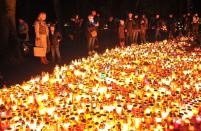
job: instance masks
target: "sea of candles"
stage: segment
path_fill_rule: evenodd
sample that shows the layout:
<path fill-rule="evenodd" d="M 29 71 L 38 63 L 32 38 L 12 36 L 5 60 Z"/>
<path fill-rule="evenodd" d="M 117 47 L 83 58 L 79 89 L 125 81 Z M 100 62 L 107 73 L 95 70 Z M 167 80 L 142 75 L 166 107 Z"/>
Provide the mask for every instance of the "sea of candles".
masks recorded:
<path fill-rule="evenodd" d="M 0 90 L 0 115 L 1 119 L 0 124 L 0 130 L 28 130 L 32 129 L 43 130 L 78 130 L 82 131 L 121 130 L 127 131 L 134 130 L 155 130 L 159 131 L 164 130 L 201 130 L 201 53 L 199 49 L 189 51 L 185 49 L 190 46 L 187 42 L 163 41 L 158 43 L 149 43 L 141 45 L 132 45 L 128 47 L 121 48 L 117 47 L 111 50 L 107 50 L 102 54 L 98 54 L 77 60 L 72 61 L 70 65 L 65 65 L 61 67 L 56 66 L 52 74 L 44 73 L 40 76 L 33 78 L 29 81 Z"/>

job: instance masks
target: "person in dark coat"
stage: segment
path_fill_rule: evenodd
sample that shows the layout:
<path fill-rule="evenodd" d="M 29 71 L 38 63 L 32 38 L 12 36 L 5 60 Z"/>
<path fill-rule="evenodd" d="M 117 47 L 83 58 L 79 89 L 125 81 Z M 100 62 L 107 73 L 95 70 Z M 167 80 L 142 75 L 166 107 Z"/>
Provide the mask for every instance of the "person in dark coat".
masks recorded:
<path fill-rule="evenodd" d="M 19 38 L 23 41 L 29 41 L 29 27 L 27 23 L 22 19 L 17 20 L 19 21 L 18 30 L 19 34 Z"/>
<path fill-rule="evenodd" d="M 117 29 L 115 21 L 113 17 L 114 16 L 110 16 L 108 19 L 107 26 L 108 24 L 108 29 L 110 40 L 112 43 L 112 45 L 114 45 L 118 42 L 116 42 L 117 38 L 117 34 L 116 31 L 117 33 L 116 29 L 117 31 L 116 27 Z"/>
<path fill-rule="evenodd" d="M 71 18 L 72 23 L 72 27 L 74 36 L 74 41 L 78 44 L 82 43 L 81 42 L 81 29 L 83 22 L 83 18 L 82 20 L 78 14 L 76 14 L 75 17 Z"/>
<path fill-rule="evenodd" d="M 54 64 L 55 60 L 55 53 L 58 59 L 59 64 L 61 61 L 60 48 L 61 34 L 55 29 L 55 25 L 53 24 L 51 24 L 50 29 L 50 34 L 49 34 L 51 49 L 52 57 L 52 61 Z"/>
<path fill-rule="evenodd" d="M 146 43 L 146 34 L 148 27 L 148 20 L 146 16 L 144 15 L 142 15 L 142 17 L 140 21 L 140 33 L 141 43 Z"/>
<path fill-rule="evenodd" d="M 175 36 L 175 25 L 176 21 L 173 15 L 174 14 L 169 14 L 169 16 L 167 20 L 168 36 L 169 40 L 173 40 Z"/>
<path fill-rule="evenodd" d="M 188 34 L 186 35 L 190 36 L 192 24 L 191 26 L 192 18 L 192 16 L 190 12 L 188 12 L 187 15 L 186 24 L 187 22 L 187 26 L 186 29 L 187 27 L 187 32 Z"/>
<path fill-rule="evenodd" d="M 133 41 L 136 45 L 138 41 L 138 38 L 140 30 L 140 21 L 138 15 L 135 15 L 134 20 L 133 34 L 134 40 Z"/>
<path fill-rule="evenodd" d="M 159 14 L 158 13 L 155 17 L 155 23 L 154 21 L 155 27 L 154 26 L 155 30 L 155 41 L 157 41 L 161 40 L 161 34 L 160 30 L 162 27 L 162 22 Z"/>
<path fill-rule="evenodd" d="M 125 22 L 125 26 L 127 35 L 127 41 L 128 45 L 132 44 L 134 39 L 133 34 L 133 29 L 134 25 L 133 14 L 132 13 L 128 13 L 128 17 Z"/>
<path fill-rule="evenodd" d="M 86 24 L 86 33 L 88 48 L 88 54 L 91 55 L 96 51 L 94 51 L 95 49 L 94 45 L 95 47 L 95 42 L 97 38 L 97 26 L 95 22 L 94 21 L 94 17 L 91 15 L 89 15 L 88 18 L 88 20 Z"/>

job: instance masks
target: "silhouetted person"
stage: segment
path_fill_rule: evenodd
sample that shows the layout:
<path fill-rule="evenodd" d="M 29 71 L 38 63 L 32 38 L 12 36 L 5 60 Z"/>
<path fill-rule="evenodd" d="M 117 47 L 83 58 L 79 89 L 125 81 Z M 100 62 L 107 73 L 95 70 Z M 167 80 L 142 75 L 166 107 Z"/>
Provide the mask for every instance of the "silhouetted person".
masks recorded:
<path fill-rule="evenodd" d="M 115 31 L 117 27 L 116 27 L 115 23 L 116 24 L 114 20 L 113 16 L 110 16 L 108 19 L 107 25 L 108 25 L 109 36 L 113 45 L 116 43 L 116 38 L 117 40 L 116 35 L 116 31 Z"/>
<path fill-rule="evenodd" d="M 188 35 L 189 27 L 189 16 L 188 18 L 187 14 L 183 14 L 182 20 L 183 30 L 183 35 L 186 35 L 184 36 Z"/>
<path fill-rule="evenodd" d="M 186 29 L 187 27 L 187 32 L 188 34 L 186 35 L 190 36 L 191 31 L 192 27 L 192 22 L 191 24 L 192 20 L 192 16 L 191 13 L 187 13 L 187 15 L 186 19 L 187 17 L 186 22 L 186 27 L 187 25 Z"/>
<path fill-rule="evenodd" d="M 197 13 L 193 16 L 192 25 L 192 30 L 194 34 L 198 34 L 199 28 L 199 17 Z"/>
<path fill-rule="evenodd" d="M 173 40 L 175 36 L 174 32 L 175 34 L 175 22 L 176 22 L 174 17 L 173 14 L 169 14 L 167 21 L 167 26 L 168 30 L 167 28 L 168 32 L 168 38 L 171 40 Z"/>
<path fill-rule="evenodd" d="M 133 14 L 132 13 L 128 13 L 128 17 L 125 22 L 126 34 L 128 46 L 129 45 L 132 43 L 133 43 L 134 38 L 133 35 L 133 29 L 134 25 Z"/>
<path fill-rule="evenodd" d="M 160 15 L 157 14 L 155 17 L 155 23 L 154 21 L 155 27 L 155 41 L 159 41 L 161 38 L 161 34 L 160 30 L 162 26 L 162 22 L 160 18 Z"/>
<path fill-rule="evenodd" d="M 100 20 L 101 22 L 100 18 L 100 14 L 98 14 L 96 10 L 92 10 L 91 13 L 92 17 L 93 15 L 93 21 L 95 22 L 93 22 L 95 25 L 97 33 L 98 33 L 98 31 L 100 27 Z M 97 37 L 99 37 L 98 35 L 95 39 L 95 43 L 94 44 L 96 45 L 94 45 L 97 49 L 99 46 L 99 38 Z"/>
<path fill-rule="evenodd" d="M 134 40 L 133 41 L 136 45 L 138 41 L 138 37 L 140 32 L 140 20 L 138 15 L 135 15 L 134 17 L 134 21 L 133 34 Z"/>
<path fill-rule="evenodd" d="M 140 33 L 141 43 L 146 43 L 146 34 L 148 27 L 148 20 L 145 15 L 142 15 L 140 22 Z"/>
<path fill-rule="evenodd" d="M 81 28 L 83 23 L 83 19 L 81 19 L 79 15 L 75 15 L 75 17 L 73 18 L 71 18 L 72 23 L 73 21 L 72 26 L 74 37 L 75 42 L 77 42 L 79 44 L 81 41 Z"/>
<path fill-rule="evenodd" d="M 22 19 L 18 19 L 19 24 L 18 27 L 18 33 L 21 40 L 25 41 L 29 41 L 29 27 L 27 23 Z"/>
<path fill-rule="evenodd" d="M 97 25 L 94 21 L 94 17 L 91 15 L 89 15 L 88 18 L 88 20 L 86 24 L 86 34 L 87 38 L 88 50 L 88 54 L 91 55 L 95 52 L 95 48 L 94 45 L 95 47 L 95 42 L 97 38 Z"/>
<path fill-rule="evenodd" d="M 59 64 L 61 61 L 60 48 L 61 36 L 60 31 L 59 33 L 58 29 L 56 29 L 54 24 L 53 23 L 50 27 L 50 34 L 49 32 L 50 42 L 51 47 L 52 61 L 54 64 L 55 60 L 55 55 L 57 56 Z"/>

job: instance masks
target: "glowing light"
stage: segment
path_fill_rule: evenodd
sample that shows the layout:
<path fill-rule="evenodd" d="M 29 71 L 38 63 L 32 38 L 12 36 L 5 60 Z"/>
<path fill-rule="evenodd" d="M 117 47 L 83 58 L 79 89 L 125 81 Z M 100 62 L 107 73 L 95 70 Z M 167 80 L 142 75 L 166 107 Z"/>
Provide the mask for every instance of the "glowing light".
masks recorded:
<path fill-rule="evenodd" d="M 0 90 L 0 107 L 3 111 L 0 113 L 2 117 L 9 118 L 12 120 L 6 119 L 9 123 L 12 130 L 16 130 L 16 125 L 21 120 L 25 121 L 24 125 L 17 126 L 24 129 L 27 124 L 30 128 L 42 129 L 48 127 L 49 130 L 73 130 L 74 126 L 78 131 L 83 129 L 90 130 L 144 130 L 144 129 L 157 131 L 166 130 L 173 130 L 188 124 L 187 130 L 195 130 L 194 125 L 200 123 L 201 119 L 199 115 L 201 100 L 200 94 L 201 82 L 201 72 L 200 55 L 196 52 L 189 52 L 185 50 L 183 46 L 189 46 L 189 44 L 183 41 L 178 43 L 174 42 L 164 41 L 156 44 L 148 43 L 141 45 L 132 45 L 128 47 L 109 49 L 104 53 L 72 61 L 70 65 L 65 65 L 61 67 L 56 66 L 52 74 L 44 73 L 40 76 L 33 78 L 29 81 L 25 82 L 21 85 L 16 85 L 9 88 Z M 4 119 L 1 123 L 5 124 Z M 12 115 L 11 119 L 9 115 Z"/>

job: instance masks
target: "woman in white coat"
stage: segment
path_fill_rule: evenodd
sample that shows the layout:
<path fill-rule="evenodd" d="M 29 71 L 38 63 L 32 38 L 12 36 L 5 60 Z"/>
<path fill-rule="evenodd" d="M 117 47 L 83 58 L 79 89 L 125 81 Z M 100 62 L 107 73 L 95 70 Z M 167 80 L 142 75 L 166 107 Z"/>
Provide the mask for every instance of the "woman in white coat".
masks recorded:
<path fill-rule="evenodd" d="M 46 20 L 46 13 L 42 12 L 41 12 L 38 17 L 36 21 L 35 22 L 35 37 L 36 35 L 35 41 L 35 45 L 38 50 L 35 52 L 33 53 L 37 53 L 33 55 L 40 57 L 42 65 L 43 64 L 48 64 L 48 61 L 46 57 L 46 54 L 49 48 L 48 45 L 49 47 L 49 32 L 48 27 L 45 20 Z"/>

